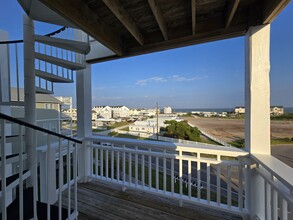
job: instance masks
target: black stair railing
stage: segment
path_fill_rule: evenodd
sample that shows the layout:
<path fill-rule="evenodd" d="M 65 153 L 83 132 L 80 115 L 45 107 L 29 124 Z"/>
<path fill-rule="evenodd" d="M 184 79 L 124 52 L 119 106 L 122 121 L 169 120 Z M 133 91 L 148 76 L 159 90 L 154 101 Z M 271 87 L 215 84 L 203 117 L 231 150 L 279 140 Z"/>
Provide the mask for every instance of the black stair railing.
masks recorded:
<path fill-rule="evenodd" d="M 0 219 L 29 219 L 38 217 L 38 219 L 75 219 L 77 216 L 77 144 L 82 144 L 82 141 L 54 132 L 12 117 L 0 112 L 0 126 L 1 132 L 0 143 L 1 145 L 0 150 L 1 184 L 0 191 L 1 215 Z M 33 130 L 37 138 L 45 138 L 47 141 L 37 158 L 41 158 L 34 166 L 31 170 L 27 168 L 27 164 L 23 161 L 27 161 L 28 156 L 25 149 L 25 135 L 24 128 L 29 128 Z M 6 138 L 13 130 L 18 132 L 19 141 L 13 145 L 6 143 Z M 33 184 L 33 189 L 28 186 L 27 179 L 31 177 Z M 32 207 L 28 208 L 27 200 L 32 201 Z M 13 162 L 18 166 L 10 166 Z M 18 193 L 11 194 L 13 191 Z M 32 210 L 30 213 L 26 210 Z M 10 149 L 15 147 L 18 149 Z M 10 167 L 18 167 L 13 169 Z"/>

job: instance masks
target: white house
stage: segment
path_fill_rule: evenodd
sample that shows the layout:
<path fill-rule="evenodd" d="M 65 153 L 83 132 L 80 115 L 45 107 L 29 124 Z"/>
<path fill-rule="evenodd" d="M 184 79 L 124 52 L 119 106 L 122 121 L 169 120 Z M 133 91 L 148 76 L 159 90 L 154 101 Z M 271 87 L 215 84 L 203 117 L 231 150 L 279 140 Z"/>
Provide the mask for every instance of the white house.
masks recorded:
<path fill-rule="evenodd" d="M 155 134 L 160 131 L 160 125 L 158 128 L 155 122 L 154 124 L 152 121 L 137 121 L 133 124 L 129 125 L 129 131 L 146 133 L 151 134 Z"/>
<path fill-rule="evenodd" d="M 277 116 L 285 114 L 284 113 L 284 107 L 282 106 L 271 106 L 270 111 L 271 115 Z"/>
<path fill-rule="evenodd" d="M 129 108 L 125 106 L 111 106 L 113 118 L 125 118 L 129 117 L 130 113 L 129 115 Z"/>
<path fill-rule="evenodd" d="M 172 112 L 172 108 L 170 107 L 164 107 L 164 114 L 171 114 Z"/>
<path fill-rule="evenodd" d="M 245 107 L 241 106 L 237 106 L 239 107 L 235 107 L 234 112 L 236 114 L 245 114 Z"/>

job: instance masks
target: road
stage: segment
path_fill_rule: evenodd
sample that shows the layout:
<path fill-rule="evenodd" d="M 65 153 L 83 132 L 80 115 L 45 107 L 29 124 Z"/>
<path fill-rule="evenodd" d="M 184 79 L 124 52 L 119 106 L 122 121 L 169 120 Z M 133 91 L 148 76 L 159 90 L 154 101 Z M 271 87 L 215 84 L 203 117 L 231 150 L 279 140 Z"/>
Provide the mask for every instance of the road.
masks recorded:
<path fill-rule="evenodd" d="M 274 145 L 271 147 L 272 153 L 272 155 L 280 160 L 289 166 L 293 168 L 293 145 L 291 144 L 287 144 L 289 145 Z"/>

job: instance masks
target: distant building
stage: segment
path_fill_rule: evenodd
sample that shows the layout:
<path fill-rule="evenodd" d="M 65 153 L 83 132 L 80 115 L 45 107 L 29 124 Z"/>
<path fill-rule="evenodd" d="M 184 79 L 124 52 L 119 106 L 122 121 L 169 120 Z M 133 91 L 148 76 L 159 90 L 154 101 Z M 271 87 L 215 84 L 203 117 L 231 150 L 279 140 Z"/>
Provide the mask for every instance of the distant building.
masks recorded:
<path fill-rule="evenodd" d="M 71 109 L 64 109 L 62 112 L 62 116 L 63 118 L 70 117 L 72 118 L 72 121 L 77 121 L 77 109 L 73 108 L 69 108 Z"/>
<path fill-rule="evenodd" d="M 138 132 L 146 133 L 150 134 L 154 134 L 159 132 L 160 131 L 160 127 L 157 128 L 156 124 L 153 123 L 149 121 L 136 121 L 135 123 L 129 126 L 129 131 Z"/>
<path fill-rule="evenodd" d="M 235 107 L 234 112 L 236 114 L 245 114 L 245 107 L 241 106 L 237 106 L 239 107 Z"/>
<path fill-rule="evenodd" d="M 125 106 L 95 106 L 92 110 L 96 111 L 98 117 L 107 118 L 105 119 L 116 118 L 124 118 L 129 117 L 129 108 L 128 108 Z"/>
<path fill-rule="evenodd" d="M 113 106 L 111 107 L 112 111 L 112 114 L 113 118 L 125 118 L 129 117 L 129 108 L 128 108 L 125 106 Z"/>
<path fill-rule="evenodd" d="M 285 114 L 284 113 L 284 107 L 282 106 L 271 106 L 270 111 L 271 115 L 275 115 L 276 116 Z"/>
<path fill-rule="evenodd" d="M 172 108 L 170 107 L 164 107 L 164 114 L 171 114 L 172 112 Z"/>
<path fill-rule="evenodd" d="M 140 111 L 139 115 L 141 116 L 145 116 L 149 117 L 154 116 L 157 114 L 157 109 L 144 109 L 140 110 Z M 160 109 L 159 108 L 158 113 L 160 113 Z"/>
<path fill-rule="evenodd" d="M 136 109 L 129 109 L 129 116 L 138 116 L 140 112 L 140 110 Z"/>
<path fill-rule="evenodd" d="M 270 114 L 276 116 L 285 114 L 284 113 L 284 107 L 282 106 L 271 106 L 270 109 Z M 235 111 L 234 109 L 235 114 L 244 114 L 245 112 L 245 107 L 235 107 Z"/>

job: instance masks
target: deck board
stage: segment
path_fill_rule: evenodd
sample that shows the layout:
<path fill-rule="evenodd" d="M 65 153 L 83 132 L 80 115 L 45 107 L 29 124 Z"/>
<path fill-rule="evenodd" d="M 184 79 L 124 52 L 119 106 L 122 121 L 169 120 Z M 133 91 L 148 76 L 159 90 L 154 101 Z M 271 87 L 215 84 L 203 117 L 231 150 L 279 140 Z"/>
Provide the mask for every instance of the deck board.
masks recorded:
<path fill-rule="evenodd" d="M 130 219 L 141 219 L 168 220 L 172 219 L 181 220 L 196 219 L 205 220 L 228 219 L 242 219 L 237 216 L 207 208 L 202 207 L 190 204 L 183 204 L 183 207 L 179 207 L 178 201 L 168 199 L 155 196 L 148 193 L 130 189 L 128 189 L 124 192 L 122 191 L 120 186 L 95 180 L 87 183 L 82 183 L 78 184 L 78 204 L 79 218 L 80 220 L 93 219 L 111 219 L 115 220 Z M 67 205 L 67 199 L 65 195 L 63 198 L 63 204 Z"/>

